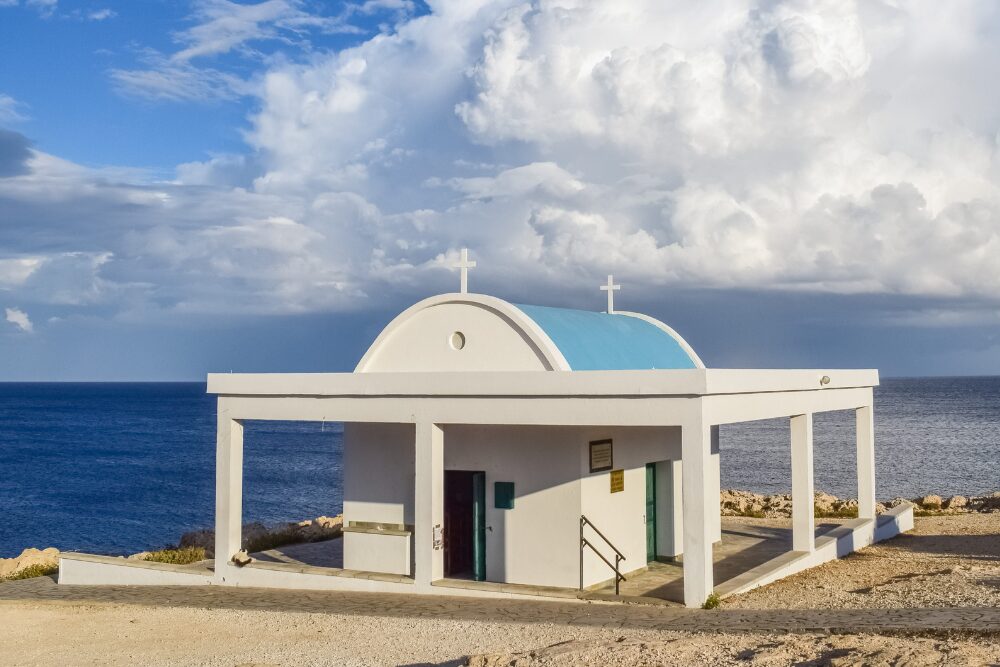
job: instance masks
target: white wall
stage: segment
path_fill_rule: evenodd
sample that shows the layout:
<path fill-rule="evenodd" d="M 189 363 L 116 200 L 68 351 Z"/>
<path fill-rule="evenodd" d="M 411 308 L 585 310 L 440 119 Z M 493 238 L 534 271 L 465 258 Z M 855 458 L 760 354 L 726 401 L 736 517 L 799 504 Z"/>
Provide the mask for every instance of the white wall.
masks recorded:
<path fill-rule="evenodd" d="M 344 427 L 343 464 L 344 514 L 345 526 L 350 521 L 362 521 L 413 525 L 415 439 L 414 426 L 409 424 L 365 423 L 346 423 Z"/>
<path fill-rule="evenodd" d="M 627 556 L 621 567 L 626 572 L 646 566 L 645 500 L 645 464 L 680 460 L 680 430 L 676 427 L 621 427 L 617 428 L 444 425 L 444 468 L 486 472 L 486 553 L 487 581 L 573 587 L 579 585 L 579 517 L 584 514 Z M 414 431 L 411 424 L 345 424 L 344 465 L 344 520 L 413 524 Z M 589 473 L 589 441 L 612 438 L 615 469 L 624 469 L 625 491 L 610 493 L 610 472 Z M 658 498 L 658 545 L 665 545 L 664 525 L 679 524 L 680 504 L 671 502 L 679 490 L 665 488 L 662 473 L 657 480 L 663 493 Z M 586 550 L 584 558 L 585 586 L 610 579 L 612 571 L 594 554 Z M 512 511 L 494 507 L 494 483 L 498 481 L 515 483 L 515 505 Z M 345 542 L 345 558 L 354 568 L 378 571 L 374 566 L 365 567 L 346 552 L 351 545 Z M 613 562 L 612 552 L 588 530 L 591 541 Z M 675 516 L 664 516 L 672 505 Z"/>
<path fill-rule="evenodd" d="M 578 455 L 581 430 L 561 427 L 451 426 L 444 427 L 444 457 L 446 470 L 486 471 L 486 555 L 487 581 L 573 587 L 578 586 L 578 522 L 580 511 Z M 494 484 L 498 481 L 515 483 L 514 510 L 497 509 L 494 505 Z"/>
<path fill-rule="evenodd" d="M 582 511 L 627 558 L 620 564 L 624 573 L 646 566 L 646 479 L 645 465 L 671 459 L 678 460 L 681 454 L 680 429 L 675 427 L 658 428 L 636 428 L 588 429 L 580 445 L 580 463 Z M 610 493 L 610 472 L 589 473 L 589 441 L 610 437 L 613 441 L 613 468 L 624 470 L 624 490 L 617 493 Z M 588 586 L 614 577 L 612 571 L 594 554 L 587 550 L 584 561 L 584 585 Z M 602 548 L 602 553 L 613 563 L 613 551 Z M 601 549 L 602 541 L 595 536 L 588 539 Z M 665 497 L 658 501 L 658 510 L 663 511 Z"/>
<path fill-rule="evenodd" d="M 372 350 L 372 357 L 365 362 L 364 372 L 395 371 L 523 371 L 548 370 L 543 355 L 520 331 L 497 312 L 480 304 L 462 303 L 442 303 L 422 310 L 405 320 Z M 466 339 L 463 349 L 454 349 L 449 341 L 454 332 L 461 332 Z"/>

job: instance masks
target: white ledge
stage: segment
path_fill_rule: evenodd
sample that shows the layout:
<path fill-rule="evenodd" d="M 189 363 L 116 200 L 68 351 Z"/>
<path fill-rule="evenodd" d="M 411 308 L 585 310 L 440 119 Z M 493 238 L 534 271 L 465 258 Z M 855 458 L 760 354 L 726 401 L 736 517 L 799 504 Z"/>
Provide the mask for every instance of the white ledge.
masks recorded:
<path fill-rule="evenodd" d="M 480 372 L 304 373 L 235 374 L 231 373 L 209 373 L 207 393 L 230 396 L 343 396 L 360 397 L 405 396 L 692 396 L 799 391 L 824 391 L 834 389 L 875 387 L 879 384 L 878 370 L 795 369 L 791 370 L 707 369 L 679 370 Z M 823 377 L 830 380 L 822 385 Z"/>

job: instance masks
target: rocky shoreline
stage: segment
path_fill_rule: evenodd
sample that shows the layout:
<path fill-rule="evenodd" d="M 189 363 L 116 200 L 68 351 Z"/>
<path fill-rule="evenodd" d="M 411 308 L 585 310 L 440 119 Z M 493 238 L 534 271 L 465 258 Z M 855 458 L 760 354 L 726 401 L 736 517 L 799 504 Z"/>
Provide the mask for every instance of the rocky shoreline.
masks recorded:
<path fill-rule="evenodd" d="M 291 544 L 322 541 L 338 537 L 342 534 L 343 518 L 339 515 L 334 517 L 322 516 L 304 521 L 281 523 L 269 526 L 256 522 L 243 525 L 243 547 L 248 552 L 253 553 Z M 975 496 L 956 495 L 948 497 L 933 495 L 910 499 L 898 498 L 877 505 L 877 511 L 882 512 L 907 502 L 915 506 L 917 515 L 941 515 L 1000 512 L 1000 491 L 989 495 Z M 761 494 L 738 490 L 723 490 L 720 496 L 721 515 L 726 516 L 738 516 L 762 518 L 787 518 L 791 516 L 792 500 L 789 494 Z M 46 574 L 54 571 L 58 564 L 59 550 L 50 547 L 45 549 L 27 548 L 19 556 L 0 560 L 0 582 L 27 572 Z M 183 534 L 178 543 L 156 552 L 146 551 L 126 556 L 131 559 L 154 560 L 161 554 L 183 551 L 187 554 L 195 554 L 197 558 L 214 558 L 214 530 L 204 529 Z M 817 517 L 838 517 L 845 518 L 857 515 L 857 500 L 840 498 L 823 492 L 816 492 L 814 499 L 814 512 Z"/>
<path fill-rule="evenodd" d="M 880 513 L 906 503 L 914 505 L 918 515 L 960 514 L 1000 512 L 1000 491 L 989 495 L 977 496 L 967 496 L 955 495 L 944 498 L 938 495 L 930 495 L 910 499 L 899 497 L 884 503 L 877 503 L 876 510 Z M 762 494 L 746 491 L 722 490 L 720 498 L 721 514 L 725 516 L 741 516 L 761 518 L 791 518 L 792 499 L 790 494 Z M 857 516 L 858 501 L 854 499 L 842 499 L 824 492 L 816 492 L 814 498 L 814 512 L 817 517 L 846 517 Z"/>

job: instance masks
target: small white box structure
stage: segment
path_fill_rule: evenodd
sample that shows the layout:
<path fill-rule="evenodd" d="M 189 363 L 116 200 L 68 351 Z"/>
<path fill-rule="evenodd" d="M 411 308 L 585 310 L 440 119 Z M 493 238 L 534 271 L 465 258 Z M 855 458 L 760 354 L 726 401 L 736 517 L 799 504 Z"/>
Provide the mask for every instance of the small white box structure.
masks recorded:
<path fill-rule="evenodd" d="M 349 570 L 370 571 L 410 576 L 411 572 L 411 532 L 403 530 L 381 529 L 366 530 L 348 527 L 344 532 L 344 568 Z"/>
<path fill-rule="evenodd" d="M 715 589 L 712 549 L 720 537 L 718 425 L 780 417 L 791 419 L 793 551 L 764 574 L 730 584 L 723 594 L 754 587 L 892 536 L 913 525 L 906 509 L 875 518 L 873 394 L 879 376 L 876 370 L 734 370 L 706 368 L 689 344 L 668 326 L 646 315 L 613 310 L 614 284 L 609 279 L 607 313 L 514 304 L 489 296 L 464 292 L 436 296 L 417 303 L 387 324 L 352 373 L 278 374 L 209 374 L 208 392 L 218 395 L 216 565 L 211 584 L 473 595 L 517 595 L 516 584 L 576 589 L 594 586 L 614 576 L 601 554 L 613 563 L 615 545 L 623 573 L 645 567 L 650 559 L 683 555 L 684 602 L 699 607 Z M 344 421 L 344 573 L 335 577 L 307 567 L 295 572 L 231 564 L 242 539 L 243 420 Z M 814 536 L 812 414 L 832 410 L 856 411 L 859 518 L 830 538 Z M 449 586 L 453 572 L 467 567 L 484 586 Z M 65 583 L 97 583 L 92 564 L 85 577 L 67 561 Z M 595 449 L 601 468 L 592 471 L 591 442 L 612 441 Z M 506 501 L 494 506 L 495 482 L 502 482 Z M 582 549 L 581 535 L 599 548 Z M 597 528 L 608 543 L 588 531 Z"/>

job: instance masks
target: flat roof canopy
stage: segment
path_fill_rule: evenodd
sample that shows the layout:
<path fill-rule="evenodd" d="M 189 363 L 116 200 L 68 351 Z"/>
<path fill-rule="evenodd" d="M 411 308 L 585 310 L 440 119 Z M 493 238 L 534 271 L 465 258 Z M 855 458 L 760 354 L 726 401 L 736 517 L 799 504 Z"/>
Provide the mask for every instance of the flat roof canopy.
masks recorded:
<path fill-rule="evenodd" d="M 677 370 L 470 372 L 302 373 L 278 373 L 252 374 L 216 373 L 208 374 L 207 393 L 232 396 L 568 396 L 693 396 L 864 388 L 879 386 L 878 370 L 806 370 L 684 369 Z"/>

